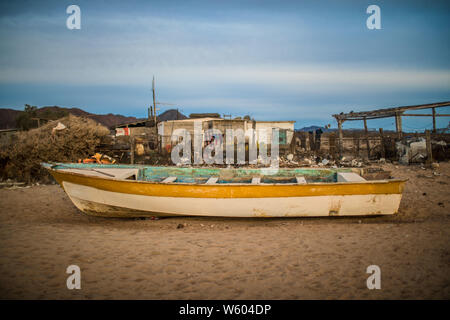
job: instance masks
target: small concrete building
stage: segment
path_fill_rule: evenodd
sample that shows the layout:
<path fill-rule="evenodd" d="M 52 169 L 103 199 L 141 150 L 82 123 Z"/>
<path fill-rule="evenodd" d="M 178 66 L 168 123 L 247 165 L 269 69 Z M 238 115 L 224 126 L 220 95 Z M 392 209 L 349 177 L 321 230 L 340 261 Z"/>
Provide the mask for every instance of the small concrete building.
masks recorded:
<path fill-rule="evenodd" d="M 267 140 L 269 144 L 272 140 L 272 129 L 279 128 L 279 145 L 289 145 L 293 139 L 294 133 L 294 125 L 295 121 L 256 121 L 256 127 L 257 133 L 261 129 L 266 129 L 267 135 Z M 258 141 L 259 139 L 261 137 L 258 137 Z"/>
<path fill-rule="evenodd" d="M 151 134 L 152 130 L 151 126 L 151 122 L 147 120 L 143 120 L 145 121 L 138 121 L 130 123 L 120 124 L 115 126 L 115 135 L 118 136 L 145 136 Z"/>
<path fill-rule="evenodd" d="M 280 146 L 285 146 L 290 144 L 294 135 L 294 125 L 295 121 L 257 121 L 242 119 L 201 118 L 188 119 L 163 121 L 158 124 L 158 132 L 160 136 L 162 149 L 170 150 L 174 143 L 171 138 L 176 129 L 186 129 L 190 134 L 192 140 L 194 137 L 194 127 L 196 122 L 201 124 L 202 132 L 202 141 L 205 141 L 205 131 L 209 129 L 219 129 L 223 136 L 223 141 L 225 141 L 227 129 L 231 129 L 235 130 L 242 129 L 245 134 L 250 129 L 254 129 L 256 132 L 257 143 L 263 139 L 267 144 L 271 144 L 272 138 L 272 129 L 276 128 L 279 129 L 279 138 Z M 260 136 L 261 129 L 266 129 L 266 137 Z M 246 137 L 246 143 L 248 143 L 248 137 Z"/>

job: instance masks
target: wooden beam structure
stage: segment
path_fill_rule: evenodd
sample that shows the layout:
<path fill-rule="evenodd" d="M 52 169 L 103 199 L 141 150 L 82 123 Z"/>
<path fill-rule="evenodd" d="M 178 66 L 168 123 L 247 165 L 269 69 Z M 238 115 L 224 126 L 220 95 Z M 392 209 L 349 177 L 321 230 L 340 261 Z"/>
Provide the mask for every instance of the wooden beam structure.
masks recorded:
<path fill-rule="evenodd" d="M 406 116 L 421 117 L 428 117 L 426 116 L 435 117 L 450 117 L 450 114 L 433 114 L 435 115 L 431 114 L 407 114 L 403 113 L 402 116 L 402 117 Z"/>
<path fill-rule="evenodd" d="M 436 108 L 450 106 L 450 100 L 445 102 L 441 102 L 428 104 L 408 106 L 404 106 L 391 108 L 380 109 L 369 111 L 362 112 L 358 112 L 342 113 L 333 115 L 334 118 L 346 121 L 364 120 L 365 117 L 367 120 L 380 118 L 393 117 L 397 114 L 401 114 L 408 110 L 418 110 L 423 109 Z"/>
<path fill-rule="evenodd" d="M 364 121 L 364 127 L 366 138 L 368 158 L 370 154 L 367 124 L 367 120 L 391 117 L 395 117 L 396 130 L 398 138 L 402 139 L 402 116 L 433 116 L 433 133 L 436 133 L 436 117 L 441 117 L 450 116 L 450 114 L 436 114 L 436 108 L 445 107 L 450 106 L 450 101 L 444 101 L 446 102 L 441 102 L 426 104 L 379 109 L 370 111 L 345 113 L 335 114 L 333 116 L 336 120 L 338 124 L 339 144 L 339 155 L 342 156 L 343 150 L 343 139 L 342 124 L 346 121 L 355 121 L 360 120 Z M 403 112 L 410 110 L 421 110 L 424 109 L 432 109 L 432 114 L 406 114 Z"/>

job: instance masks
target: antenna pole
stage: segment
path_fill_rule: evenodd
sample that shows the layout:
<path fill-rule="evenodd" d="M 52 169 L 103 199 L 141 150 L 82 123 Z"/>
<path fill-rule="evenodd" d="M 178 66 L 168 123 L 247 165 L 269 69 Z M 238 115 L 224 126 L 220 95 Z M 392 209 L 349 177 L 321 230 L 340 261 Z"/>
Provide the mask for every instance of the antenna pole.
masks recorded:
<path fill-rule="evenodd" d="M 156 127 L 156 106 L 155 89 L 155 79 L 153 75 L 152 85 L 153 99 L 153 108 L 154 114 L 153 112 L 155 125 Z"/>
<path fill-rule="evenodd" d="M 154 119 L 155 131 L 158 148 L 159 152 L 160 151 L 160 147 L 158 133 L 157 121 L 156 114 L 156 106 L 155 89 L 155 77 L 153 76 L 152 84 L 153 100 L 153 115 Z"/>

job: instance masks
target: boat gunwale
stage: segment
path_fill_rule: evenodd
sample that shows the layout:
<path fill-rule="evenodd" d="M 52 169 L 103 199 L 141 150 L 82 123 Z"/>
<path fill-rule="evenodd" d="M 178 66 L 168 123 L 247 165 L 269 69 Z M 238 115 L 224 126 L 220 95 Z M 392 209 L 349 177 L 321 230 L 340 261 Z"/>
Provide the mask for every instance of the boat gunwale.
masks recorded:
<path fill-rule="evenodd" d="M 217 183 L 213 184 L 181 182 L 174 182 L 168 183 L 140 180 L 119 179 L 112 177 L 104 177 L 93 175 L 89 175 L 75 172 L 63 171 L 69 169 L 80 169 L 78 168 L 56 169 L 44 166 L 47 170 L 80 177 L 93 178 L 97 180 L 116 181 L 120 182 L 135 183 L 158 185 L 165 185 L 180 186 L 184 185 L 189 186 L 221 187 L 234 186 L 247 186 L 251 187 L 272 186 L 297 186 L 302 187 L 306 186 L 323 185 L 329 186 L 338 185 L 351 185 L 380 184 L 385 184 L 395 182 L 407 182 L 409 179 L 393 179 L 371 180 L 352 182 L 313 182 L 304 184 L 292 183 L 261 183 L 257 184 L 247 183 Z M 316 168 L 308 168 L 306 169 L 316 170 Z M 317 168 L 323 170 L 326 168 Z"/>

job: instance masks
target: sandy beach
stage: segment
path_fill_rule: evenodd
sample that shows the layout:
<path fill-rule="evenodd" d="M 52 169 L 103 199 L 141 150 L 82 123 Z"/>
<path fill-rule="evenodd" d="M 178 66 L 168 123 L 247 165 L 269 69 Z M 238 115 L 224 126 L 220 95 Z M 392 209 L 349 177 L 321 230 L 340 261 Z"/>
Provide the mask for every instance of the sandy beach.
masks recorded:
<path fill-rule="evenodd" d="M 450 299 L 450 163 L 441 163 L 437 170 L 423 169 L 419 166 L 397 166 L 390 164 L 383 165 L 396 178 L 408 178 L 399 213 L 393 216 L 342 218 L 237 219 L 180 217 L 155 220 L 145 219 L 117 219 L 90 217 L 79 212 L 58 185 L 46 185 L 0 190 L 0 299 Z M 68 290 L 66 286 L 66 267 L 77 264 L 81 269 L 81 290 Z M 381 270 L 381 290 L 369 290 L 366 285 L 368 265 L 378 265 Z"/>

